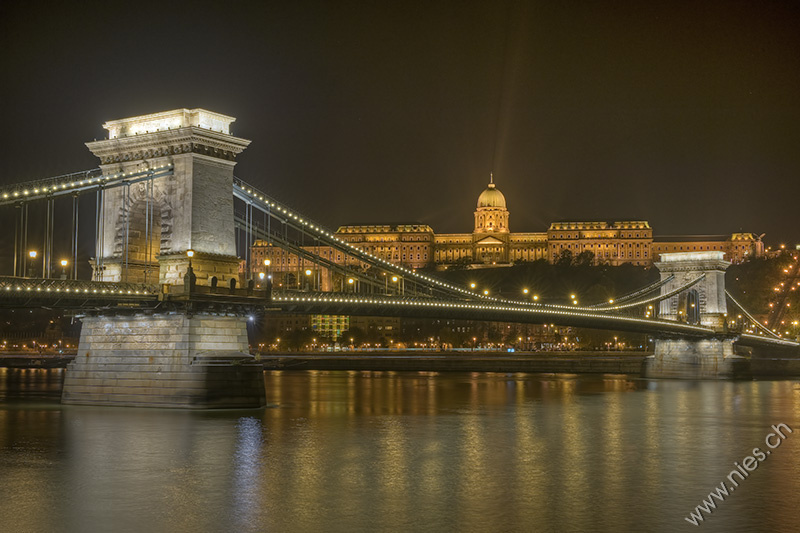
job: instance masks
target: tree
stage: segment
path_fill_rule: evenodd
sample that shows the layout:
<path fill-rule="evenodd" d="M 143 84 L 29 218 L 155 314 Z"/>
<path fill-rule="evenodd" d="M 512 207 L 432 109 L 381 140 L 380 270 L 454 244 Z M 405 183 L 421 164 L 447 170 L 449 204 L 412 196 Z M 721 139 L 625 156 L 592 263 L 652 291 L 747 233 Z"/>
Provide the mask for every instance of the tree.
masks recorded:
<path fill-rule="evenodd" d="M 574 265 L 579 267 L 592 266 L 594 263 L 595 254 L 591 251 L 587 250 L 583 250 L 574 260 Z"/>
<path fill-rule="evenodd" d="M 453 262 L 448 266 L 448 270 L 454 271 L 457 270 L 464 270 L 468 268 L 472 263 L 471 257 L 461 257 Z"/>
<path fill-rule="evenodd" d="M 556 265 L 562 267 L 571 266 L 573 263 L 573 256 L 572 251 L 568 249 L 562 250 L 558 259 L 556 262 Z"/>

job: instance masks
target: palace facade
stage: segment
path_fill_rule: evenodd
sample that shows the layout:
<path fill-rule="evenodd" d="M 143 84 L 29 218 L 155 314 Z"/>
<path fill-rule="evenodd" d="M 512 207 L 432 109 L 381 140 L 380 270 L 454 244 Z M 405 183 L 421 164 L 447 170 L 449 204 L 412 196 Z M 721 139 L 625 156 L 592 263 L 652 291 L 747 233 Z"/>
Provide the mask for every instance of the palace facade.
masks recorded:
<path fill-rule="evenodd" d="M 655 237 L 648 221 L 577 221 L 553 222 L 545 232 L 515 233 L 510 231 L 510 216 L 505 197 L 492 180 L 480 194 L 474 214 L 474 224 L 471 233 L 437 234 L 426 224 L 374 225 L 349 225 L 338 227 L 336 237 L 379 258 L 414 269 L 433 267 L 440 269 L 504 266 L 543 259 L 553 263 L 561 261 L 574 261 L 617 266 L 627 263 L 639 266 L 651 266 L 662 253 L 715 250 L 725 252 L 727 261 L 740 262 L 751 256 L 761 256 L 765 251 L 760 237 L 750 233 L 736 233 L 726 236 L 681 236 Z M 252 275 L 264 269 L 264 259 L 270 260 L 272 274 L 281 279 L 281 273 L 291 274 L 293 281 L 286 280 L 289 285 L 300 282 L 305 262 L 296 255 L 261 241 L 256 241 L 251 250 Z M 308 249 L 340 265 L 356 261 L 329 247 L 317 246 Z"/>

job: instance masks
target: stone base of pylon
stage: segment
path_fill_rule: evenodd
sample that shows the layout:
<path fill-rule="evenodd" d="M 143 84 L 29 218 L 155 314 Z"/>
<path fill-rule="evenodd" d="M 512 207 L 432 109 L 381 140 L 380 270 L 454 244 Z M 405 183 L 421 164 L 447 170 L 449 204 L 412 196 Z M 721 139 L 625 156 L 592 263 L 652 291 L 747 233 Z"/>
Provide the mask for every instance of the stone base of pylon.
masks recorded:
<path fill-rule="evenodd" d="M 265 405 L 263 369 L 248 352 L 246 317 L 180 312 L 159 314 L 88 316 L 83 318 L 78 354 L 66 371 L 62 400 L 63 404 L 205 409 L 222 408 L 259 408 Z"/>
<path fill-rule="evenodd" d="M 644 359 L 642 375 L 647 378 L 704 379 L 746 379 L 752 377 L 750 359 L 736 355 L 733 346 L 733 338 L 690 340 L 682 339 L 656 339 L 654 355 Z"/>

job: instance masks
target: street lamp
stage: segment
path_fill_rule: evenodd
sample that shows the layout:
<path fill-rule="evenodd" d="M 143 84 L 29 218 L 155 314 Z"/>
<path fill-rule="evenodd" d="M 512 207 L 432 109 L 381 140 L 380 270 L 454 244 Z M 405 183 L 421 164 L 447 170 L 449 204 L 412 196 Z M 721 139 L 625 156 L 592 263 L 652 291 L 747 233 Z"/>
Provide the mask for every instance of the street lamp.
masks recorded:
<path fill-rule="evenodd" d="M 186 273 L 184 277 L 184 288 L 185 292 L 190 293 L 195 289 L 196 283 L 196 276 L 193 271 L 192 262 L 192 258 L 195 252 L 189 248 L 186 252 L 188 259 L 188 265 Z"/>
<path fill-rule="evenodd" d="M 31 260 L 29 268 L 29 273 L 28 277 L 33 277 L 34 266 L 34 262 L 37 256 L 37 251 L 33 250 L 32 250 L 30 251 L 29 252 L 29 256 Z"/>
<path fill-rule="evenodd" d="M 396 276 L 392 276 L 391 280 L 394 284 L 395 283 L 399 285 L 395 288 L 396 294 L 398 294 L 402 293 L 402 286 L 399 284 L 398 283 L 399 279 L 398 276 L 394 275 Z"/>
<path fill-rule="evenodd" d="M 61 278 L 62 279 L 66 280 L 67 279 L 66 268 L 68 264 L 68 260 L 64 259 L 63 258 L 60 262 L 60 263 L 62 267 Z"/>

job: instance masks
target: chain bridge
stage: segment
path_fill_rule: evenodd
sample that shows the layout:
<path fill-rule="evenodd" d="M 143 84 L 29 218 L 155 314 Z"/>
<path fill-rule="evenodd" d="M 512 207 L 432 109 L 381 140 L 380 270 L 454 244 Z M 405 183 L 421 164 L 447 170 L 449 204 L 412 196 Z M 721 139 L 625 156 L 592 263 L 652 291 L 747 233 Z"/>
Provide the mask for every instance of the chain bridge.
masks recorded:
<path fill-rule="evenodd" d="M 724 378 L 747 375 L 748 359 L 735 354 L 735 346 L 797 350 L 798 343 L 781 338 L 756 320 L 725 291 L 724 274 L 728 265 L 721 252 L 661 254 L 659 281 L 613 301 L 586 306 L 557 305 L 488 296 L 371 255 L 264 192 L 233 175 L 236 158 L 250 143 L 229 133 L 234 118 L 200 109 L 185 109 L 106 122 L 109 138 L 85 144 L 100 160 L 100 168 L 0 187 L 0 207 L 14 210 L 13 275 L 0 276 L 0 306 L 7 308 L 65 308 L 83 319 L 78 355 L 67 371 L 62 402 L 83 404 L 191 407 L 257 407 L 265 403 L 260 367 L 248 353 L 246 317 L 267 310 L 300 313 L 444 318 L 562 325 L 645 333 L 656 339 L 655 355 L 648 359 L 642 373 L 649 377 Z M 270 264 L 257 265 L 250 248 L 257 238 L 293 256 L 297 283 L 293 288 L 273 286 Z M 737 310 L 735 321 L 728 304 Z"/>

